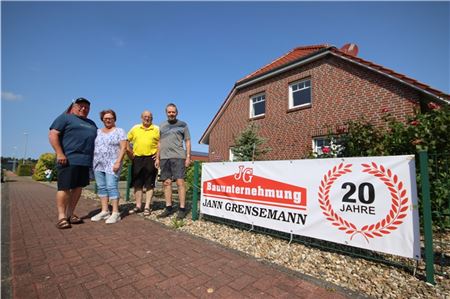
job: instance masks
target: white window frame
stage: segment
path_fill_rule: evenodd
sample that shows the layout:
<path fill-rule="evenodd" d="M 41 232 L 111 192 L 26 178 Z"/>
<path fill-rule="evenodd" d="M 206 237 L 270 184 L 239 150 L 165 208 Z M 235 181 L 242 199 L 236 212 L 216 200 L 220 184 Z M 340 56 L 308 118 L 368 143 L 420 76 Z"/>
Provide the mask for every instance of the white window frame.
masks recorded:
<path fill-rule="evenodd" d="M 319 155 L 323 154 L 322 149 L 325 146 L 330 146 L 330 139 L 326 137 L 316 137 L 312 139 L 312 146 L 313 152 Z M 323 144 L 319 146 L 319 144 L 318 146 L 319 141 Z"/>
<path fill-rule="evenodd" d="M 302 107 L 306 107 L 311 106 L 312 100 L 312 88 L 311 79 L 309 78 L 298 81 L 289 84 L 289 109 L 297 108 Z M 293 93 L 302 90 L 307 90 L 305 89 L 310 89 L 310 98 L 309 103 L 302 104 L 300 105 L 294 106 L 294 100 Z M 309 82 L 309 86 L 305 86 L 305 82 Z M 294 91 L 293 88 L 295 87 L 299 88 L 298 89 Z"/>
<path fill-rule="evenodd" d="M 252 118 L 260 117 L 265 115 L 266 107 L 266 97 L 265 93 L 260 93 L 250 97 L 249 103 L 250 109 L 249 117 Z M 258 100 L 258 98 L 260 98 L 258 102 L 256 103 L 263 102 L 264 102 L 264 113 L 256 115 L 255 116 L 254 104 L 255 104 L 254 100 Z M 262 98 L 264 99 L 261 99 Z"/>
<path fill-rule="evenodd" d="M 229 150 L 229 161 L 233 162 L 235 158 L 233 153 L 232 150 L 233 147 L 230 147 Z"/>

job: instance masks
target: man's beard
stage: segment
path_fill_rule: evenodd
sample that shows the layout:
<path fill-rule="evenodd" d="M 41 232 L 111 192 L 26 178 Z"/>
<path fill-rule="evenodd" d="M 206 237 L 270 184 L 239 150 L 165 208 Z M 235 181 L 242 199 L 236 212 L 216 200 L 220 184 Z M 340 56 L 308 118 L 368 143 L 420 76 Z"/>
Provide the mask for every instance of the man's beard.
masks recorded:
<path fill-rule="evenodd" d="M 177 119 L 175 118 L 171 119 L 168 119 L 168 122 L 171 124 L 175 124 L 177 121 Z"/>

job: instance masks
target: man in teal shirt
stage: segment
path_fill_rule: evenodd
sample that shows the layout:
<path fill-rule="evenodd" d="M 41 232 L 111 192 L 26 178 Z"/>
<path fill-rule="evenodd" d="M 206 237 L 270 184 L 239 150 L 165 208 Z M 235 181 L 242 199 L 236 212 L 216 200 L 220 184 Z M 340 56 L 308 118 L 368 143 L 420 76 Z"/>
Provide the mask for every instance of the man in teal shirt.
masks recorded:
<path fill-rule="evenodd" d="M 58 190 L 56 196 L 56 202 L 58 213 L 58 221 L 56 225 L 58 229 L 66 229 L 71 227 L 71 224 L 78 224 L 84 221 L 74 214 L 74 211 L 82 192 L 82 188 L 89 185 L 90 180 L 89 171 L 92 166 L 95 139 L 97 134 L 97 127 L 94 121 L 87 118 L 90 108 L 90 102 L 84 98 L 79 98 L 74 100 L 67 110 L 53 121 L 50 127 L 49 137 L 49 141 L 56 153 L 58 177 Z"/>

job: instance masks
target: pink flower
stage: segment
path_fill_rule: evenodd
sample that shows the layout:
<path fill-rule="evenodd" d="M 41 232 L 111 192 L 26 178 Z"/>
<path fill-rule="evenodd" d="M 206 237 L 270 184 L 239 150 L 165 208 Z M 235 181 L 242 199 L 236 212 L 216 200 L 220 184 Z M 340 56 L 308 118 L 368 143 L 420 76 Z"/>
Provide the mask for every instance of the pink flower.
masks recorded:
<path fill-rule="evenodd" d="M 422 139 L 416 139 L 411 142 L 413 145 L 417 145 L 423 142 Z"/>
<path fill-rule="evenodd" d="M 420 121 L 414 120 L 409 123 L 411 124 L 409 125 L 416 126 L 420 123 L 418 122 Z"/>
<path fill-rule="evenodd" d="M 386 108 L 382 108 L 381 112 L 384 113 L 390 112 L 389 111 L 389 109 L 385 107 Z"/>
<path fill-rule="evenodd" d="M 433 102 L 429 102 L 427 106 L 428 106 L 429 109 L 434 110 L 441 108 L 439 107 L 441 106 Z"/>
<path fill-rule="evenodd" d="M 326 146 L 327 147 L 323 147 L 322 150 L 323 153 L 326 154 L 330 153 L 330 148 Z"/>

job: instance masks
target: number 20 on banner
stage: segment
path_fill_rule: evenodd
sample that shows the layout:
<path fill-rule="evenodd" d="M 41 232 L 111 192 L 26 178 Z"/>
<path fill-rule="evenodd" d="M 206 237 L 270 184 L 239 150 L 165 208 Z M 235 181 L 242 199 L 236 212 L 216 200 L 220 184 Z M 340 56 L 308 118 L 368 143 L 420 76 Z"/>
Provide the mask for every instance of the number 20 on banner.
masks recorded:
<path fill-rule="evenodd" d="M 373 163 L 361 164 L 362 172 L 374 176 L 388 190 L 389 198 L 383 201 L 389 200 L 389 208 L 387 213 L 379 217 L 377 222 L 365 224 L 359 227 L 352 221 L 343 217 L 343 212 L 356 212 L 360 214 L 372 215 L 376 215 L 375 210 L 378 203 L 376 201 L 377 190 L 371 182 L 363 182 L 356 184 L 350 181 L 345 181 L 345 175 L 353 172 L 352 168 L 352 164 L 341 163 L 328 171 L 323 177 L 320 183 L 318 195 L 318 202 L 323 214 L 332 225 L 339 230 L 350 236 L 350 240 L 356 235 L 362 235 L 368 243 L 371 238 L 382 237 L 389 234 L 400 226 L 407 215 L 408 208 L 411 201 L 408 197 L 403 183 L 396 174 L 383 166 Z M 340 187 L 344 192 L 343 197 L 338 199 L 340 202 L 340 208 L 337 212 L 334 210 L 330 200 L 330 191 L 337 181 L 342 181 L 344 178 L 344 183 L 340 183 Z"/>

